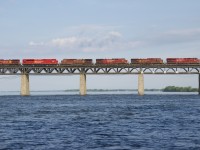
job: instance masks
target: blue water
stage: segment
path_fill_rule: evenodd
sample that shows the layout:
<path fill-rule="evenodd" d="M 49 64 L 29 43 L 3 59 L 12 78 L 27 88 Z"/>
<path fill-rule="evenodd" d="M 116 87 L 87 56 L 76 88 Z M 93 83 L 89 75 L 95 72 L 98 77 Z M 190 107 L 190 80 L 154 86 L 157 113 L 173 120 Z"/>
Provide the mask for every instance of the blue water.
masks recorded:
<path fill-rule="evenodd" d="M 78 95 L 68 95 L 32 96 L 28 97 L 14 96 L 0 96 L 0 149 L 5 149 L 44 150 L 48 149 L 57 150 L 73 149 L 98 150 L 109 149 L 113 150 L 122 149 L 126 150 L 139 149 L 149 150 L 172 149 L 200 149 L 200 96 L 196 95 L 146 95 L 142 97 L 136 95 L 126 94 L 119 94 L 115 95 L 112 94 L 108 95 L 88 95 L 82 97 Z"/>

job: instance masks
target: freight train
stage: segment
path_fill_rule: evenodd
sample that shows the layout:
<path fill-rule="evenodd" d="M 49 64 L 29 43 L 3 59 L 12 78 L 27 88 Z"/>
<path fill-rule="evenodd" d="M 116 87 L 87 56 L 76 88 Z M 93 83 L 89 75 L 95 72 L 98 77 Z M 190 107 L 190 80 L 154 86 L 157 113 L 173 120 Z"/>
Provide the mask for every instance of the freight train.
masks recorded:
<path fill-rule="evenodd" d="M 139 64 L 143 65 L 156 64 L 175 64 L 179 65 L 184 64 L 200 64 L 200 59 L 196 58 L 168 58 L 166 59 L 166 63 L 164 63 L 163 59 L 159 58 L 143 58 L 131 59 L 131 60 L 130 64 L 127 59 L 123 58 L 114 58 L 112 59 L 96 59 L 96 61 L 94 64 L 92 59 L 64 59 L 59 63 L 57 59 L 23 59 L 21 64 L 20 59 L 7 59 L 9 60 L 0 59 L 0 65 L 24 65 L 24 66 L 28 65 L 32 65 L 36 66 L 41 65 L 94 65 L 92 64 L 101 65 L 112 65 L 131 64 Z"/>

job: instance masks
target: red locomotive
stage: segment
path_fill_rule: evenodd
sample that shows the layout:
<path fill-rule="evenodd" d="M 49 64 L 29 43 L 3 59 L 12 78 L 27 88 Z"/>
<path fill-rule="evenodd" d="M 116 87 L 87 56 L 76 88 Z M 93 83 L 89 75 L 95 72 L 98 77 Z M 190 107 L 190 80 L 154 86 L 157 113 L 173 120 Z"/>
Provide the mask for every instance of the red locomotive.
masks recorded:
<path fill-rule="evenodd" d="M 197 58 L 167 58 L 167 64 L 199 64 L 200 62 L 200 60 Z"/>
<path fill-rule="evenodd" d="M 113 59 L 96 59 L 96 64 L 106 64 L 104 65 L 111 64 L 127 64 L 128 62 L 129 61 L 123 58 L 115 58 Z"/>
<path fill-rule="evenodd" d="M 18 59 L 11 59 L 7 60 L 1 59 L 0 61 L 0 65 L 19 65 L 20 64 L 20 60 Z"/>
<path fill-rule="evenodd" d="M 22 62 L 23 65 L 54 65 L 58 64 L 58 60 L 56 59 L 23 59 Z"/>
<path fill-rule="evenodd" d="M 134 64 L 163 64 L 163 60 L 160 58 L 146 58 L 144 59 L 131 59 L 131 63 Z"/>
<path fill-rule="evenodd" d="M 92 59 L 64 59 L 61 61 L 61 65 L 74 65 L 72 64 L 79 65 L 89 65 L 93 64 L 92 61 Z"/>

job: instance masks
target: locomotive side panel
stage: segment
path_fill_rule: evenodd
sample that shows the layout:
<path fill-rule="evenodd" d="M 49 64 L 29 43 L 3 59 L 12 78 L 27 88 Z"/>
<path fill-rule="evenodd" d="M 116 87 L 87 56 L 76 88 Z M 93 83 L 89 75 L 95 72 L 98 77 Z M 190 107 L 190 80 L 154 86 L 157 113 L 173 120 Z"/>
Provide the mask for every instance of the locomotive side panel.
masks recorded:
<path fill-rule="evenodd" d="M 18 59 L 13 59 L 5 60 L 1 59 L 0 61 L 0 65 L 20 65 L 20 60 Z"/>
<path fill-rule="evenodd" d="M 111 64 L 128 64 L 128 60 L 127 60 L 123 58 L 116 58 L 112 59 L 96 59 L 96 64 L 102 64 L 106 65 Z"/>
<path fill-rule="evenodd" d="M 141 58 L 137 59 L 131 59 L 131 63 L 134 64 L 163 64 L 163 60 L 160 58 L 147 58 L 139 59 Z"/>
<path fill-rule="evenodd" d="M 199 64 L 200 62 L 198 58 L 167 58 L 167 64 Z"/>
<path fill-rule="evenodd" d="M 93 64 L 92 59 L 64 59 L 61 61 L 61 65 L 89 65 Z"/>
<path fill-rule="evenodd" d="M 54 59 L 23 59 L 22 62 L 23 65 L 54 65 L 58 64 L 58 60 Z"/>

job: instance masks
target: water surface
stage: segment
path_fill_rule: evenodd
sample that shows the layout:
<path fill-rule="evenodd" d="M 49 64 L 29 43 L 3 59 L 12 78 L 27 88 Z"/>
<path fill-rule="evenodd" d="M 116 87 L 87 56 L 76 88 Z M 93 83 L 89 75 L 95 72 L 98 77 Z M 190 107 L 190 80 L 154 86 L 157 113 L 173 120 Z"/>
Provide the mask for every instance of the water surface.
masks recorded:
<path fill-rule="evenodd" d="M 106 94 L 102 95 L 89 95 L 85 96 L 73 95 L 54 95 L 44 96 L 46 95 L 24 97 L 18 96 L 0 96 L 0 149 L 23 149 L 27 150 L 32 149 L 85 149 L 97 150 L 108 149 L 142 149 L 146 150 L 151 149 L 200 149 L 200 96 L 196 95 L 167 95 L 161 94 L 140 96 L 131 94 Z"/>

